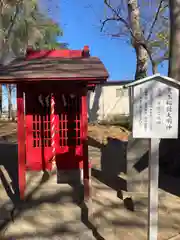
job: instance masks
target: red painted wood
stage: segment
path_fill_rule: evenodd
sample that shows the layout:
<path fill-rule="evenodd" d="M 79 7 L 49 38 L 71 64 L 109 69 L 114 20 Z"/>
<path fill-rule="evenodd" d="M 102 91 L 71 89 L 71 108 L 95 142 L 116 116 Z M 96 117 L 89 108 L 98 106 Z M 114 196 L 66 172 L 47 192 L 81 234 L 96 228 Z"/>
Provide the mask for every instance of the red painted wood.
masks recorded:
<path fill-rule="evenodd" d="M 66 107 L 63 106 L 63 102 L 61 100 L 62 95 L 61 95 L 57 93 L 56 96 L 57 130 L 58 128 L 56 143 L 57 141 L 56 150 L 56 164 L 58 169 L 79 169 L 84 156 L 83 155 L 83 144 L 81 136 L 82 127 L 82 123 L 81 118 L 82 118 L 81 99 L 81 88 L 79 88 L 79 90 L 75 92 L 76 97 L 72 100 L 71 101 L 69 95 L 70 93 L 65 95 L 67 100 L 68 106 Z M 73 105 L 70 104 L 72 103 Z"/>
<path fill-rule="evenodd" d="M 18 144 L 18 173 L 19 185 L 20 197 L 23 201 L 25 194 L 25 186 L 26 182 L 25 177 L 25 137 L 24 118 L 24 106 L 23 91 L 22 86 L 18 84 L 17 87 L 17 124 L 18 130 L 17 134 Z"/>
<path fill-rule="evenodd" d="M 89 174 L 89 170 L 90 164 L 89 166 L 88 149 L 88 125 L 87 108 L 87 90 L 84 90 L 84 92 L 82 98 L 82 129 L 83 147 L 83 174 L 84 190 L 84 194 L 85 200 L 88 200 L 90 197 L 90 191 Z"/>
<path fill-rule="evenodd" d="M 24 200 L 25 194 L 25 188 L 26 180 L 25 175 L 26 167 L 32 170 L 38 171 L 43 170 L 51 170 L 52 166 L 51 160 L 52 156 L 51 136 L 47 137 L 45 133 L 51 128 L 46 125 L 48 125 L 50 114 L 47 112 L 42 116 L 42 107 L 38 101 L 39 94 L 46 95 L 53 93 L 55 94 L 56 108 L 55 112 L 56 118 L 56 164 L 58 169 L 74 169 L 83 168 L 84 184 L 84 191 L 85 199 L 89 199 L 90 195 L 89 173 L 88 152 L 88 146 L 87 137 L 88 131 L 87 108 L 87 94 L 88 84 L 91 83 L 90 87 L 94 87 L 98 83 L 107 80 L 104 78 L 71 78 L 55 78 L 53 77 L 44 79 L 43 74 L 36 79 L 9 79 L 7 82 L 17 83 L 17 99 L 18 137 L 18 172 L 19 182 L 20 198 Z M 28 52 L 26 58 L 27 60 L 43 57 L 49 57 L 53 58 L 60 57 L 68 58 L 89 57 L 89 49 L 86 45 L 83 50 L 73 50 L 31 51 Z M 80 100 L 78 104 L 79 110 L 74 107 L 70 109 L 69 107 L 63 108 L 61 99 L 63 94 L 70 95 L 69 94 L 74 93 L 79 96 Z M 62 131 L 69 136 L 74 132 L 69 123 L 75 124 L 75 129 L 76 135 L 68 138 L 74 139 L 73 144 L 68 141 L 63 142 Z M 41 141 L 42 137 L 48 144 L 42 147 Z M 25 115 L 24 112 L 24 106 L 23 91 L 26 95 L 25 100 Z M 65 123 L 64 119 L 68 119 L 68 124 L 64 125 Z M 5 78 L 2 83 L 6 83 Z"/>
<path fill-rule="evenodd" d="M 87 89 L 89 82 L 93 86 L 100 80 L 104 79 L 91 78 L 75 79 L 54 79 L 52 75 L 52 78 L 42 82 L 35 83 L 35 81 L 44 80 L 42 76 L 40 79 L 33 79 L 34 83 L 32 82 L 26 83 L 25 93 L 26 91 L 26 163 L 28 168 L 32 170 L 51 170 L 52 164 L 51 165 L 52 151 L 51 141 L 47 145 L 42 146 L 41 142 L 47 138 L 45 132 L 50 131 L 50 124 L 49 125 L 44 122 L 45 121 L 50 123 L 50 113 L 46 113 L 42 118 L 42 107 L 38 101 L 38 95 L 42 94 L 47 95 L 53 93 L 55 97 L 55 114 L 56 134 L 55 138 L 56 144 L 56 164 L 58 169 L 75 169 L 84 168 L 84 181 L 88 193 L 89 185 L 89 176 L 88 153 L 87 135 L 88 131 L 87 106 Z M 53 58 L 61 57 L 66 58 L 78 58 L 83 56 L 86 57 L 89 55 L 89 49 L 86 45 L 83 50 L 53 50 L 49 51 L 45 50 L 41 51 L 29 51 L 26 56 L 28 60 L 42 57 Z M 79 96 L 79 102 L 75 104 L 75 99 L 67 107 L 63 106 L 62 96 L 65 94 L 68 100 L 71 93 L 73 93 L 77 96 Z M 67 80 L 76 80 L 72 82 Z M 52 138 L 49 135 L 49 140 Z M 70 105 L 74 104 L 73 107 Z"/>
<path fill-rule="evenodd" d="M 41 50 L 39 51 L 28 49 L 26 55 L 26 59 L 30 60 L 30 59 L 46 57 L 49 58 L 55 58 L 59 57 L 68 58 L 75 58 L 82 57 L 84 52 L 89 52 L 89 47 L 85 45 L 83 50 L 74 50 L 64 49 L 46 50 Z"/>
<path fill-rule="evenodd" d="M 51 135 L 50 128 L 50 111 L 48 116 L 48 112 L 47 114 L 48 109 L 45 109 L 45 114 L 43 114 L 43 107 L 40 103 L 38 99 L 38 95 L 43 94 L 46 96 L 49 94 L 42 91 L 38 92 L 35 85 L 34 86 L 34 92 L 32 91 L 28 91 L 28 89 L 25 90 L 26 96 L 25 101 L 26 99 L 26 113 L 25 117 L 26 125 L 26 165 L 28 170 L 38 171 L 43 170 L 51 170 L 52 166 L 51 162 L 50 161 L 52 157 Z M 45 146 L 41 144 L 44 142 Z"/>
<path fill-rule="evenodd" d="M 81 133 L 83 129 L 83 125 L 82 116 L 83 112 L 81 104 L 82 100 L 82 87 L 76 88 L 74 94 L 79 96 L 79 103 L 75 99 L 67 104 L 71 104 L 65 108 L 63 104 L 62 97 L 63 92 L 59 91 L 61 88 L 61 84 L 59 84 L 59 88 L 54 89 L 43 84 L 42 86 L 34 85 L 34 87 L 29 85 L 25 90 L 26 94 L 26 163 L 28 168 L 35 171 L 44 170 L 51 170 L 52 148 L 51 143 L 47 146 L 41 147 L 38 140 L 34 141 L 38 138 L 36 134 L 33 129 L 33 124 L 38 121 L 37 116 L 42 113 L 42 107 L 38 101 L 38 95 L 42 93 L 46 96 L 49 94 L 54 93 L 55 101 L 55 114 L 56 134 L 55 138 L 56 144 L 56 164 L 58 169 L 78 169 L 83 166 L 82 162 L 84 157 L 83 150 L 83 141 Z M 70 101 L 69 96 L 73 91 L 70 87 L 67 87 L 65 93 L 66 98 Z M 39 129 L 35 132 L 39 132 L 39 138 L 46 134 L 45 133 L 47 127 L 46 123 L 45 125 L 43 131 Z M 30 91 L 30 89 L 34 89 L 34 91 Z M 36 146 L 34 146 L 34 142 L 36 142 Z M 46 120 L 48 116 L 46 113 Z M 50 121 L 50 115 L 49 118 Z"/>

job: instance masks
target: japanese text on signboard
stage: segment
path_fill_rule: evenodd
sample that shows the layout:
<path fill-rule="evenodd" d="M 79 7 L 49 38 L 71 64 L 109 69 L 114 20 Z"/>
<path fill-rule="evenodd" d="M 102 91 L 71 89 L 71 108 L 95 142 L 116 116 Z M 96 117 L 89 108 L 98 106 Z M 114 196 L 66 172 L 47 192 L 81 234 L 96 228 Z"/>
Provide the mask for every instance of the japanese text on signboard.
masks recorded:
<path fill-rule="evenodd" d="M 151 82 L 146 82 L 140 85 L 134 86 L 134 94 L 133 117 L 133 136 L 137 138 L 176 138 L 178 133 L 178 108 L 179 94 L 179 90 L 161 82 L 157 81 L 153 81 Z"/>

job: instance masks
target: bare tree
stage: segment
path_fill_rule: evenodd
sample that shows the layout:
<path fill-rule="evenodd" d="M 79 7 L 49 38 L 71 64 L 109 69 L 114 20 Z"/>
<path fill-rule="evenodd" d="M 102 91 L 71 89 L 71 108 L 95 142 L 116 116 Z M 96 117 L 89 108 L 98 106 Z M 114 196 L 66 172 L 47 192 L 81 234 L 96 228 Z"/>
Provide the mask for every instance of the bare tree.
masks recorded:
<path fill-rule="evenodd" d="M 164 55 L 160 58 L 158 55 L 158 59 L 154 57 L 155 49 L 157 52 L 157 47 L 161 47 L 159 45 L 162 40 L 157 38 L 157 34 L 155 32 L 157 29 L 156 25 L 161 26 L 159 32 L 165 31 L 162 29 L 162 18 L 164 21 L 164 11 L 167 7 L 167 3 L 164 2 L 164 0 L 157 0 L 155 6 L 153 4 L 155 11 L 155 15 L 152 8 L 151 20 L 151 24 L 149 24 L 149 17 L 145 22 L 145 17 L 143 17 L 143 9 L 147 8 L 147 4 L 143 6 L 144 1 L 132 0 L 125 1 L 121 0 L 118 5 L 117 2 L 118 1 L 104 0 L 105 5 L 110 11 L 110 16 L 106 16 L 105 20 L 102 23 L 102 31 L 106 24 L 110 22 L 121 23 L 117 26 L 119 27 L 118 31 L 114 35 L 112 32 L 111 36 L 116 37 L 121 37 L 125 35 L 130 39 L 131 45 L 135 50 L 137 62 L 136 60 L 136 68 L 135 79 L 141 78 L 147 76 L 148 65 L 149 59 L 152 65 L 152 72 L 155 73 L 157 72 L 157 64 L 165 59 Z M 149 0 L 146 2 L 149 4 L 153 1 Z M 163 27 L 167 27 L 165 24 Z M 146 26 L 144 25 L 146 21 Z M 168 19 L 165 20 L 168 21 Z"/>
<path fill-rule="evenodd" d="M 13 118 L 13 114 L 12 110 L 13 112 L 12 105 L 12 93 L 14 86 L 15 85 L 9 84 L 5 85 L 7 86 L 8 102 L 8 120 L 12 120 L 10 119 L 14 120 Z"/>

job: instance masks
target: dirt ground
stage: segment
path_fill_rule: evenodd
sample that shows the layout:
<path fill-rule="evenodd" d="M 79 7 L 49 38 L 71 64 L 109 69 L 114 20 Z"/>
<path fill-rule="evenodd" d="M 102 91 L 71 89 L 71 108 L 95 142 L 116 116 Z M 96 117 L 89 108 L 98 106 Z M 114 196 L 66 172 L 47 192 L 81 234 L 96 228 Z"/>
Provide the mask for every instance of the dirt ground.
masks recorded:
<path fill-rule="evenodd" d="M 41 173 L 27 173 L 27 194 L 25 203 L 20 203 L 15 199 L 11 189 L 11 184 L 6 172 L 9 166 L 14 164 L 14 154 L 17 154 L 16 139 L 16 123 L 0 123 L 0 179 L 2 184 L 0 184 L 0 240 L 8 240 L 12 239 L 16 240 L 41 239 L 75 239 L 86 240 L 90 239 L 107 240 L 147 240 L 147 196 L 138 196 L 136 200 L 137 207 L 134 212 L 129 201 L 125 196 L 126 186 L 125 166 L 120 162 L 124 156 L 129 132 L 119 127 L 114 127 L 89 125 L 89 158 L 92 164 L 92 201 L 89 207 L 91 211 L 90 221 L 85 216 L 85 208 L 79 201 L 81 194 L 81 188 L 73 188 L 68 185 L 58 185 L 55 179 L 57 174 L 52 174 L 51 179 L 44 183 L 40 181 L 42 176 Z M 180 240 L 180 221 L 179 212 L 180 206 L 180 189 L 173 194 L 159 188 L 159 233 L 158 240 L 168 240 L 172 239 Z M 180 179 L 164 178 L 163 181 L 172 182 L 172 186 L 177 190 L 180 185 Z M 15 205 L 17 207 L 13 213 L 12 210 Z M 11 172 L 9 167 L 9 176 Z"/>

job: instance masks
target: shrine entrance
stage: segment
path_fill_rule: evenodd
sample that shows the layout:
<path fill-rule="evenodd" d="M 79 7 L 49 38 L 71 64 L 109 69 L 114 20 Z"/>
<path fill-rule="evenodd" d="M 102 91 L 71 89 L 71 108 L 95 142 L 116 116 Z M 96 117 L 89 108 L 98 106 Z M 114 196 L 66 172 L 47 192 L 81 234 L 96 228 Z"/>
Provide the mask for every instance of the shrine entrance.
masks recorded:
<path fill-rule="evenodd" d="M 60 89 L 60 91 L 55 87 L 51 87 L 50 91 L 45 91 L 46 89 L 39 91 L 39 89 L 43 89 L 43 86 L 39 86 L 38 90 L 33 91 L 38 86 L 33 84 L 29 84 L 24 88 L 25 96 L 25 104 L 26 146 L 26 166 L 28 170 L 40 171 L 41 170 L 51 170 L 52 166 L 53 151 L 52 147 L 51 120 L 51 97 L 54 96 L 55 108 L 55 138 L 56 160 L 56 165 L 58 169 L 78 169 L 82 165 L 83 157 L 83 111 L 85 110 L 83 107 L 83 95 L 82 86 L 79 91 L 76 85 L 76 92 L 69 91 Z"/>

